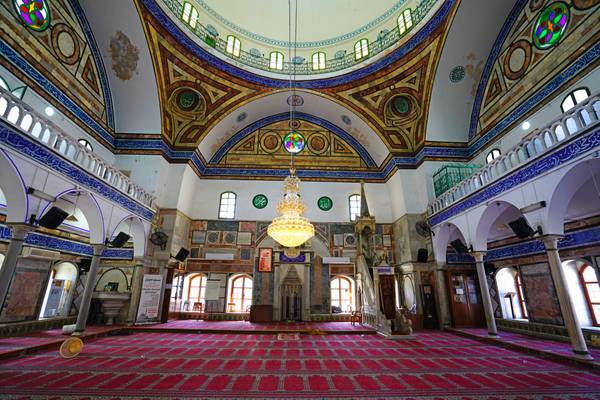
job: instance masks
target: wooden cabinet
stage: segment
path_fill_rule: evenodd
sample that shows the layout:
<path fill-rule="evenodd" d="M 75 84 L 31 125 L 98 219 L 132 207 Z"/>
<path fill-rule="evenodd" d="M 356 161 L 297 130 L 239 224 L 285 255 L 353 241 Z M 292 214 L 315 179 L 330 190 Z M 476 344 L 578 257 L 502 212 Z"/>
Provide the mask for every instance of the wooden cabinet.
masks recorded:
<path fill-rule="evenodd" d="M 250 312 L 250 322 L 273 322 L 273 305 L 251 305 Z"/>
<path fill-rule="evenodd" d="M 476 271 L 448 271 L 447 274 L 450 300 L 453 324 L 455 328 L 470 327 L 480 327 L 485 326 L 485 318 Z"/>

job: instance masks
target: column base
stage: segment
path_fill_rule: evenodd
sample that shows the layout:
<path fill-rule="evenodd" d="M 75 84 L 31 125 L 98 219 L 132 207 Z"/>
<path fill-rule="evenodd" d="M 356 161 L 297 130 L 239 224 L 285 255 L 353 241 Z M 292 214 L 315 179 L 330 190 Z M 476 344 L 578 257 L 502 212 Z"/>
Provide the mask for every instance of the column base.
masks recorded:
<path fill-rule="evenodd" d="M 82 330 L 80 331 L 74 331 L 71 335 L 71 336 L 80 337 L 84 335 L 84 331 Z"/>
<path fill-rule="evenodd" d="M 498 333 L 496 333 L 488 332 L 488 336 L 492 337 L 497 338 L 499 337 Z"/>
<path fill-rule="evenodd" d="M 584 360 L 593 360 L 593 358 L 589 352 L 585 351 L 572 350 L 572 351 L 576 358 Z"/>

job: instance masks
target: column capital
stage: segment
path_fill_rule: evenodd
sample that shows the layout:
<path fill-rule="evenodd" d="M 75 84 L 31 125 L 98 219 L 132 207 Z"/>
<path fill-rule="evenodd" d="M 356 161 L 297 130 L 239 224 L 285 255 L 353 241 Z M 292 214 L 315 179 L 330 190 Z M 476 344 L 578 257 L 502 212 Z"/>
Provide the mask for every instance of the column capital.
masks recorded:
<path fill-rule="evenodd" d="M 470 254 L 476 259 L 474 260 L 478 263 L 482 263 L 485 255 L 486 255 L 486 252 L 484 251 L 475 251 Z"/>
<path fill-rule="evenodd" d="M 104 244 L 92 244 L 93 253 L 93 257 L 94 256 L 100 257 L 106 247 Z"/>
<path fill-rule="evenodd" d="M 152 261 L 150 257 L 136 257 L 138 258 L 134 258 L 135 267 L 146 267 L 150 266 Z"/>
<path fill-rule="evenodd" d="M 558 241 L 562 239 L 565 236 L 561 235 L 545 235 L 541 237 L 542 242 L 543 242 L 546 249 L 547 250 L 557 250 L 558 248 Z"/>
<path fill-rule="evenodd" d="M 23 241 L 29 233 L 36 230 L 36 227 L 23 223 L 7 223 L 6 225 L 10 228 L 12 233 L 11 240 L 18 240 Z"/>
<path fill-rule="evenodd" d="M 435 270 L 438 271 L 442 271 L 446 270 L 447 263 L 444 261 L 436 261 L 436 266 Z"/>

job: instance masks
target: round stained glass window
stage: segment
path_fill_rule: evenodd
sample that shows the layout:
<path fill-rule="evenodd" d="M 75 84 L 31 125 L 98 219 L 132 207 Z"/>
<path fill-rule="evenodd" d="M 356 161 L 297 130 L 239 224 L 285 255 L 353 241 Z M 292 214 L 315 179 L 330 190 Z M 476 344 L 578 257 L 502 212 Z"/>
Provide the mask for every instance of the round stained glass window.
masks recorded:
<path fill-rule="evenodd" d="M 318 207 L 323 211 L 328 211 L 332 209 L 333 203 L 332 199 L 326 196 L 322 196 L 324 197 L 319 198 L 317 202 Z"/>
<path fill-rule="evenodd" d="M 13 4 L 22 22 L 30 29 L 41 32 L 48 28 L 50 21 L 50 11 L 46 0 L 13 0 Z"/>
<path fill-rule="evenodd" d="M 302 134 L 296 131 L 292 131 L 285 136 L 283 142 L 285 149 L 289 152 L 294 154 L 300 152 L 304 149 L 305 145 L 305 140 Z"/>
<path fill-rule="evenodd" d="M 540 14 L 535 25 L 533 33 L 533 41 L 536 47 L 543 50 L 550 48 L 557 44 L 564 34 L 570 20 L 570 12 L 567 4 L 560 2 L 555 2 L 546 7 Z"/>
<path fill-rule="evenodd" d="M 263 194 L 259 194 L 255 196 L 254 197 L 252 201 L 254 207 L 258 209 L 262 209 L 266 207 L 268 203 L 268 201 L 267 197 Z"/>

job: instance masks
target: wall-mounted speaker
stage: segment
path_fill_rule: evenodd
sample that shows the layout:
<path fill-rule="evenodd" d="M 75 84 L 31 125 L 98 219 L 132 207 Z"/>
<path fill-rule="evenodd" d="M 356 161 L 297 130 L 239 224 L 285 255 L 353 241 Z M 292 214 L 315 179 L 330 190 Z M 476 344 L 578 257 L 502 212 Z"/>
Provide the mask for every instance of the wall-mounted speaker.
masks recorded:
<path fill-rule="evenodd" d="M 68 216 L 69 214 L 63 210 L 55 206 L 50 208 L 38 222 L 40 226 L 46 228 L 51 229 L 55 229 L 59 227 Z"/>
<path fill-rule="evenodd" d="M 110 246 L 114 248 L 120 248 L 124 246 L 128 241 L 131 238 L 130 235 L 126 234 L 123 232 L 119 232 L 119 234 L 110 242 Z"/>
<path fill-rule="evenodd" d="M 419 248 L 417 254 L 417 262 L 422 263 L 426 263 L 428 260 L 428 250 L 425 248 Z"/>
<path fill-rule="evenodd" d="M 484 267 L 485 273 L 487 275 L 493 276 L 496 271 L 496 268 L 495 268 L 493 263 L 484 263 Z"/>
<path fill-rule="evenodd" d="M 85 273 L 89 272 L 91 265 L 91 259 L 81 259 L 81 260 L 78 264 L 79 272 L 81 273 Z"/>
<path fill-rule="evenodd" d="M 186 248 L 181 248 L 178 252 L 175 258 L 177 261 L 184 262 L 187 258 L 189 254 L 189 250 L 185 249 Z"/>
<path fill-rule="evenodd" d="M 531 238 L 536 232 L 529 224 L 525 218 L 522 217 L 518 219 L 510 222 L 508 224 L 517 237 L 521 239 Z"/>
<path fill-rule="evenodd" d="M 451 240 L 450 244 L 455 251 L 460 254 L 463 254 L 468 253 L 468 249 L 466 245 L 459 239 L 456 239 L 452 241 Z"/>

